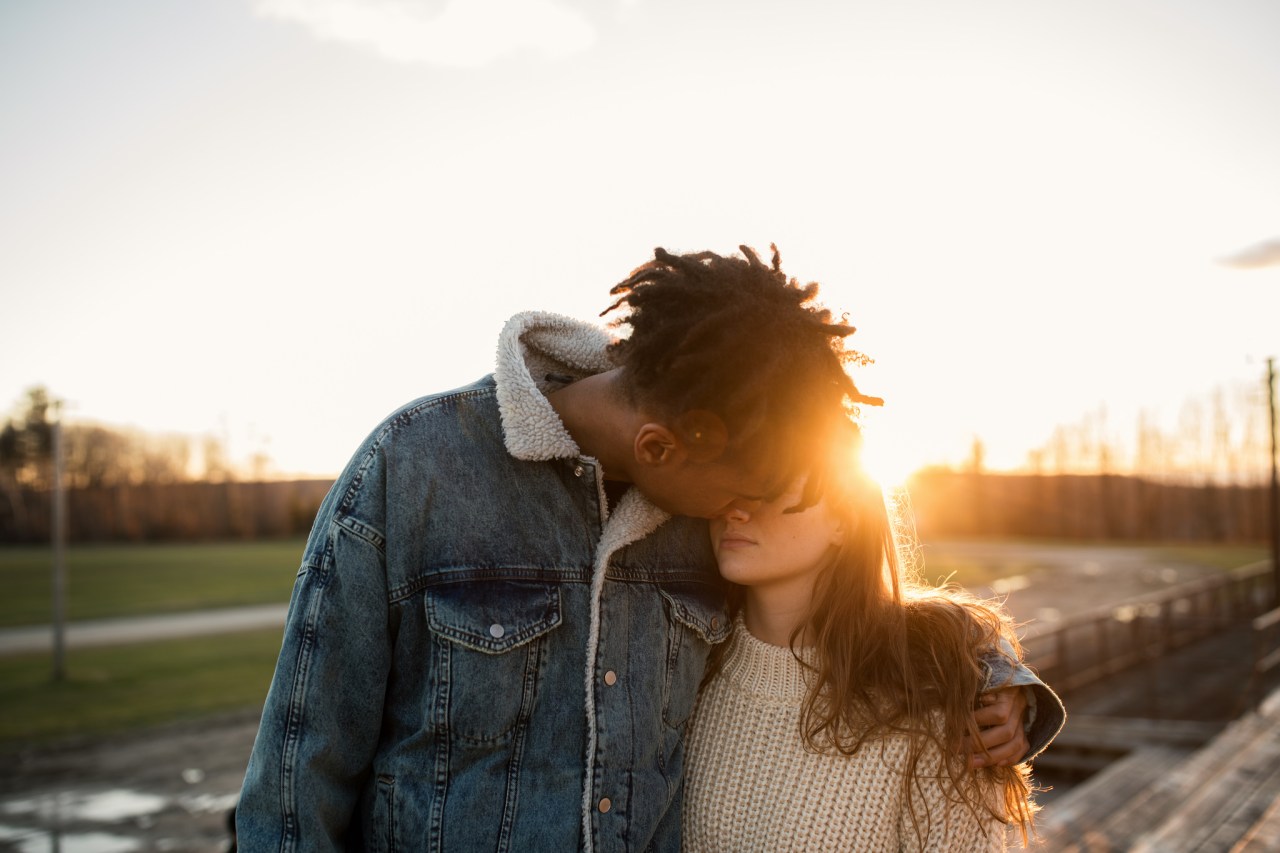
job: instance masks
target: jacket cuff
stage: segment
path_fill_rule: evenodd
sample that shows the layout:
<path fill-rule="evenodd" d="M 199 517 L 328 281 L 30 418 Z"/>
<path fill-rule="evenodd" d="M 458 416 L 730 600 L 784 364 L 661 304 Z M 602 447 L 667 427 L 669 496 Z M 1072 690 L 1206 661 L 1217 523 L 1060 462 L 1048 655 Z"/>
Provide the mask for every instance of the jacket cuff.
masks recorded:
<path fill-rule="evenodd" d="M 1000 650 L 991 652 L 983 661 L 987 669 L 986 690 L 992 690 L 1013 686 L 1024 686 L 1032 691 L 1027 705 L 1035 710 L 1029 717 L 1027 735 L 1030 747 L 1019 763 L 1029 761 L 1043 752 L 1064 727 L 1066 719 L 1065 707 L 1058 695 L 1024 664 L 1017 660 L 1012 648 L 1006 641 L 1002 641 Z"/>

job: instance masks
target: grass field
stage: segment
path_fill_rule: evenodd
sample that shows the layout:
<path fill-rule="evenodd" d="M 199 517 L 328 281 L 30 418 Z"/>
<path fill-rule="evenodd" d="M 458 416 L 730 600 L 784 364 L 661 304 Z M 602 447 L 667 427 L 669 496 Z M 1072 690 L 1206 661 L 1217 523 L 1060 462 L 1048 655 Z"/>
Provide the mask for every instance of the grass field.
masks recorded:
<path fill-rule="evenodd" d="M 131 727 L 255 706 L 263 700 L 280 642 L 280 629 L 104 648 L 71 649 L 68 658 L 68 680 L 55 684 L 51 680 L 48 654 L 0 658 L 0 749 L 72 735 L 96 735 Z M 282 542 L 80 547 L 69 551 L 69 609 L 72 620 L 287 601 L 304 543 L 295 540 Z M 0 580 L 7 592 L 0 613 L 0 627 L 46 622 L 49 617 L 49 553 L 47 549 L 0 549 Z M 1137 545 L 1166 559 L 1228 569 L 1267 557 L 1264 547 Z M 954 582 L 967 585 L 986 584 L 999 575 L 1020 571 L 1016 565 L 992 566 L 934 554 L 929 561 L 927 576 L 951 575 Z"/>
<path fill-rule="evenodd" d="M 230 606 L 287 602 L 302 557 L 303 539 L 256 542 L 73 546 L 67 552 L 67 614 L 72 621 Z M 51 552 L 50 548 L 0 548 L 0 586 L 5 592 L 0 608 L 0 628 L 51 622 Z"/>
<path fill-rule="evenodd" d="M 51 680 L 48 654 L 0 658 L 0 748 L 35 744 L 72 735 L 99 735 L 118 730 L 262 705 L 282 639 L 280 629 L 258 631 L 144 644 L 74 650 L 69 654 L 67 680 L 56 684 Z"/>

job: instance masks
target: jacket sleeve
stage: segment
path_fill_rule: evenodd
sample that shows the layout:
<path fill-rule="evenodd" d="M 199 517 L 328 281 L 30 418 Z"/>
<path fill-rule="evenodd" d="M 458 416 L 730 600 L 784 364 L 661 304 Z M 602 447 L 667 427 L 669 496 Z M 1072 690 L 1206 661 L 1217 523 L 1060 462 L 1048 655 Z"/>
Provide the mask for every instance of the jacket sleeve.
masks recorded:
<path fill-rule="evenodd" d="M 992 650 L 982 657 L 988 673 L 985 689 L 993 690 L 1011 686 L 1022 686 L 1030 691 L 1028 710 L 1031 720 L 1027 736 L 1031 747 L 1021 761 L 1029 761 L 1044 751 L 1065 725 L 1066 717 L 1065 707 L 1058 695 L 1018 658 L 1007 641 L 1001 641 L 1001 650 Z"/>
<path fill-rule="evenodd" d="M 342 511 L 345 474 L 331 490 L 316 520 L 292 594 L 282 646 L 246 774 L 236 818 L 239 849 L 250 851 L 321 851 L 342 849 L 378 742 L 391 655 L 383 536 L 372 525 L 354 520 Z"/>

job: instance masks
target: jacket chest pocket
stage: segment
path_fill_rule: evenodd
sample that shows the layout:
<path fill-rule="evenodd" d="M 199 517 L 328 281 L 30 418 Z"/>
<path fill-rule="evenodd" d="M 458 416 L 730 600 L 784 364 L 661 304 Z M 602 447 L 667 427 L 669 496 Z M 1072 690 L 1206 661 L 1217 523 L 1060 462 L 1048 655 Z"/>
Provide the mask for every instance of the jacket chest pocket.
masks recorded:
<path fill-rule="evenodd" d="M 491 743 L 506 739 L 532 712 L 541 669 L 546 635 L 562 622 L 560 591 L 554 584 L 505 581 L 452 583 L 427 589 L 424 604 L 428 626 L 436 638 L 436 651 L 441 655 L 437 698 L 446 711 L 445 726 L 454 739 L 479 743 Z"/>
<path fill-rule="evenodd" d="M 662 588 L 662 593 L 669 616 L 668 643 L 663 714 L 665 723 L 675 729 L 682 729 L 692 712 L 700 684 L 704 674 L 711 646 L 728 638 L 730 626 L 722 595 L 718 590 L 700 584 L 687 587 Z"/>

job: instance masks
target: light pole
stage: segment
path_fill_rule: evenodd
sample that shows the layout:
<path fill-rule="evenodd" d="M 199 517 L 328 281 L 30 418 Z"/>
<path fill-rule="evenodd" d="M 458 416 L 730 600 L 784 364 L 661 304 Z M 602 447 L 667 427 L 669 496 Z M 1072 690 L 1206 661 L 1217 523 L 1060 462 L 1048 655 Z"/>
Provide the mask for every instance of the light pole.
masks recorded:
<path fill-rule="evenodd" d="M 1267 398 L 1269 413 L 1270 443 L 1270 492 L 1269 513 L 1273 586 L 1273 606 L 1280 608 L 1280 479 L 1277 472 L 1277 430 L 1275 398 L 1275 358 L 1267 358 Z"/>
<path fill-rule="evenodd" d="M 53 556 L 52 581 L 53 681 L 65 680 L 65 608 L 66 586 L 65 551 L 66 535 L 66 498 L 64 482 L 65 456 L 61 401 L 52 401 L 54 416 L 52 427 L 53 472 L 52 493 L 52 536 Z"/>
<path fill-rule="evenodd" d="M 1280 485 L 1277 474 L 1277 432 L 1275 394 L 1275 357 L 1267 357 L 1267 401 L 1269 413 L 1269 461 L 1270 477 L 1268 526 L 1270 535 L 1273 589 L 1272 605 L 1280 609 Z M 1225 266 L 1238 270 L 1255 270 L 1280 268 L 1280 236 L 1244 248 L 1220 260 Z M 1268 327 L 1268 335 L 1275 330 Z"/>

